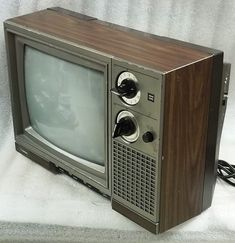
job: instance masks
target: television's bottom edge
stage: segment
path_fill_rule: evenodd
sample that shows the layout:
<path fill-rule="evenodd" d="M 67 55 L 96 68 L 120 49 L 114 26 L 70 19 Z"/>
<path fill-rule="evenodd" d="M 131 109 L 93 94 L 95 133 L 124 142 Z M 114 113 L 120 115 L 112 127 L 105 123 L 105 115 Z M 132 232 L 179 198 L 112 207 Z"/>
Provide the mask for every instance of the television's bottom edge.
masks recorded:
<path fill-rule="evenodd" d="M 114 199 L 112 199 L 112 209 L 113 209 L 131 220 L 139 225 L 152 233 L 157 234 L 159 233 L 159 225 L 158 223 L 154 223 L 142 217 L 124 206 L 118 202 Z"/>
<path fill-rule="evenodd" d="M 38 155 L 30 149 L 23 145 L 22 145 L 16 141 L 15 140 L 15 145 L 16 151 L 17 151 L 28 158 L 35 162 L 44 168 L 50 171 L 55 174 L 61 174 L 61 173 L 65 174 L 69 176 L 75 180 L 83 184 L 91 189 L 96 192 L 109 199 L 111 198 L 110 195 L 105 193 L 98 188 L 93 186 L 86 181 L 78 177 L 71 174 L 65 169 L 59 166 L 57 167 L 54 163 L 43 158 Z"/>
<path fill-rule="evenodd" d="M 17 151 L 27 157 L 31 159 L 35 162 L 43 167 L 48 170 L 55 174 L 57 174 L 61 173 L 57 167 L 51 162 L 49 162 L 36 155 L 36 154 L 30 151 L 23 146 L 18 144 L 19 143 L 15 142 L 15 146 L 16 150 Z"/>

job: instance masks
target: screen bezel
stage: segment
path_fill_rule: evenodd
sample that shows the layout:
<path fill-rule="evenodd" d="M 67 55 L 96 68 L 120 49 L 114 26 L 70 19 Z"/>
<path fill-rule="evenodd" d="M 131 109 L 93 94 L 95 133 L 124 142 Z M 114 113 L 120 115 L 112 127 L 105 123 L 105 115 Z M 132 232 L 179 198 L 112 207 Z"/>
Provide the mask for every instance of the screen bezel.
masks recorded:
<path fill-rule="evenodd" d="M 92 179 L 92 175 L 104 180 L 99 180 L 98 183 L 102 183 L 106 188 L 108 181 L 108 170 L 109 172 L 108 163 L 108 103 L 108 67 L 107 63 L 97 60 L 92 59 L 79 53 L 75 53 L 58 47 L 53 46 L 48 43 L 42 43 L 22 37 L 16 36 L 15 40 L 16 50 L 16 55 L 17 69 L 19 89 L 20 103 L 21 108 L 23 129 L 26 136 L 36 142 L 43 151 L 53 154 L 62 160 L 65 165 L 74 167 L 78 169 L 79 173 L 83 173 L 91 179 Z M 92 161 L 85 160 L 69 153 L 59 148 L 41 136 L 31 127 L 30 122 L 27 106 L 24 77 L 24 51 L 26 45 L 44 53 L 51 55 L 70 62 L 100 71 L 104 73 L 105 81 L 105 88 L 104 92 L 105 102 L 104 107 L 105 105 L 105 132 L 104 136 L 105 146 L 105 157 L 104 166 L 92 163 Z"/>

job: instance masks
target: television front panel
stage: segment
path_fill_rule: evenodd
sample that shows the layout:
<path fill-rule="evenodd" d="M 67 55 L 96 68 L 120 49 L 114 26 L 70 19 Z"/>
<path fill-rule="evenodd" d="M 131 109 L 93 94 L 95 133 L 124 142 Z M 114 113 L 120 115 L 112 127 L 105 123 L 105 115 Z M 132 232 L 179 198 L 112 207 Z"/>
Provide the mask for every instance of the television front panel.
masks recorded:
<path fill-rule="evenodd" d="M 108 110 L 108 69 L 110 65 L 109 60 L 98 55 L 85 51 L 85 55 L 77 48 L 75 52 L 68 50 L 66 42 L 61 46 L 57 45 L 51 40 L 47 43 L 39 39 L 35 40 L 30 36 L 24 36 L 19 33 L 9 33 L 7 35 L 9 48 L 14 52 L 13 56 L 10 56 L 12 69 L 11 74 L 15 75 L 15 79 L 17 83 L 12 86 L 14 115 L 21 122 L 16 124 L 16 143 L 22 145 L 22 149 L 24 153 L 29 154 L 33 145 L 33 151 L 39 156 L 44 153 L 43 159 L 57 165 L 61 171 L 70 171 L 74 178 L 81 179 L 85 182 L 97 188 L 103 193 L 110 195 L 109 175 L 108 152 L 109 115 Z"/>

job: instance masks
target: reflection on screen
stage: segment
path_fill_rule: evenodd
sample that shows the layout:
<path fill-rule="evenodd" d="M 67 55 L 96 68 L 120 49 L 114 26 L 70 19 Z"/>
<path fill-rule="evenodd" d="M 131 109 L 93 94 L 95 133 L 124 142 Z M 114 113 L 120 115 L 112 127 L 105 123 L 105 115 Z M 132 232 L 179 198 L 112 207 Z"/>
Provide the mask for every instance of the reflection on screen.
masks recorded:
<path fill-rule="evenodd" d="M 25 47 L 25 80 L 26 96 L 29 115 L 32 128 L 41 136 L 58 147 L 78 157 L 88 160 L 97 164 L 104 165 L 105 155 L 105 143 L 104 139 L 105 129 L 105 123 L 104 119 L 105 115 L 105 84 L 104 73 L 99 71 L 69 62 L 49 55 L 27 46 Z"/>

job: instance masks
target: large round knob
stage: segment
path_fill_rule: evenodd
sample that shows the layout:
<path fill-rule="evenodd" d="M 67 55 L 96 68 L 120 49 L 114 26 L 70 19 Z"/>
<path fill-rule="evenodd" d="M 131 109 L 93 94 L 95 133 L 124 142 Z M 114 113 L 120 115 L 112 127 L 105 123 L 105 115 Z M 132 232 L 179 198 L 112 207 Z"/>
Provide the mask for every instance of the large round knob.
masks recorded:
<path fill-rule="evenodd" d="M 116 87 L 111 89 L 111 92 L 119 96 L 123 102 L 124 101 L 126 104 L 130 105 L 134 105 L 138 103 L 140 99 L 140 95 L 141 95 L 140 91 L 138 88 L 138 81 L 136 77 L 133 73 L 129 72 L 123 72 L 117 77 Z"/>
<path fill-rule="evenodd" d="M 135 142 L 138 138 L 140 133 L 138 123 L 134 116 L 131 112 L 124 110 L 119 112 L 116 118 L 116 122 L 115 123 L 113 132 L 112 137 L 115 138 L 120 136 L 124 141 L 130 143 Z"/>
<path fill-rule="evenodd" d="M 115 125 L 113 134 L 113 138 L 115 138 L 119 136 L 129 136 L 135 133 L 136 129 L 136 127 L 131 117 L 124 117 L 120 119 Z"/>
<path fill-rule="evenodd" d="M 117 87 L 117 91 L 119 95 L 120 96 L 125 97 L 130 99 L 136 96 L 138 90 L 137 89 L 136 85 L 134 81 L 129 79 L 126 79 L 122 81 L 122 83 L 118 86 Z"/>

